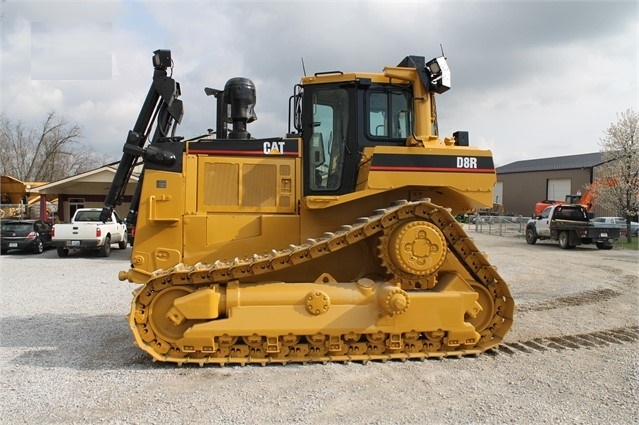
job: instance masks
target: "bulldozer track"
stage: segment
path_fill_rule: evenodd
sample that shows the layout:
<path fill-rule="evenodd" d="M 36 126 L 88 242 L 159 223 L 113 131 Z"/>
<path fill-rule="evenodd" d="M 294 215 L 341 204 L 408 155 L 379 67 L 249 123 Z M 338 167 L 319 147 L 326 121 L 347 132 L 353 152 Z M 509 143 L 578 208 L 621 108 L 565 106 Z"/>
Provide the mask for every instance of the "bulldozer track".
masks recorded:
<path fill-rule="evenodd" d="M 498 345 L 511 326 L 514 310 L 514 302 L 506 284 L 447 209 L 431 203 L 429 199 L 416 201 L 398 201 L 388 208 L 375 211 L 372 216 L 361 218 L 351 225 L 343 226 L 334 233 L 327 233 L 316 239 L 308 239 L 306 243 L 245 258 L 237 258 L 232 261 L 217 261 L 211 264 L 200 263 L 190 266 L 179 264 L 171 269 L 156 271 L 145 285 L 135 291 L 129 323 L 139 345 L 152 355 L 153 359 L 178 363 L 215 364 L 250 364 L 328 362 L 359 362 L 454 357 L 478 354 Z M 217 284 L 221 285 L 246 278 L 264 274 L 310 261 L 372 237 L 383 239 L 385 229 L 389 229 L 398 223 L 411 220 L 424 220 L 438 228 L 444 236 L 449 255 L 454 255 L 481 288 L 484 299 L 488 298 L 493 316 L 488 318 L 483 329 L 478 329 L 481 339 L 473 346 L 450 347 L 445 345 L 445 332 L 433 332 L 426 334 L 414 332 L 401 335 L 401 348 L 390 349 L 398 335 L 384 334 L 347 334 L 339 337 L 319 334 L 309 335 L 280 335 L 281 350 L 273 352 L 267 336 L 249 335 L 242 337 L 219 337 L 219 349 L 214 352 L 182 352 L 177 345 L 156 335 L 149 324 L 148 307 L 157 295 L 169 289 L 182 288 L 187 292 Z M 425 279 L 426 283 L 421 287 L 419 278 L 410 279 L 404 276 L 394 278 L 405 290 L 431 288 L 433 281 Z M 339 350 L 330 350 L 329 346 L 340 346 Z"/>
<path fill-rule="evenodd" d="M 627 327 L 603 330 L 586 333 L 549 337 L 542 337 L 524 341 L 508 342 L 504 342 L 487 353 L 487 354 L 496 356 L 501 355 L 514 355 L 523 353 L 528 354 L 551 351 L 556 351 L 580 349 L 587 349 L 632 343 L 639 341 L 639 326 L 631 326 Z"/>

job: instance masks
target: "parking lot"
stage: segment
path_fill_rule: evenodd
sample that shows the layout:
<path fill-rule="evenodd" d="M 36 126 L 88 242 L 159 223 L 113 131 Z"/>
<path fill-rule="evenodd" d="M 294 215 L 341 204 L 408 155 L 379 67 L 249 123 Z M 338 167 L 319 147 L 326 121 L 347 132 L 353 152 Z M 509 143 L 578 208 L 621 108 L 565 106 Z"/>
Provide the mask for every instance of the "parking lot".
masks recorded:
<path fill-rule="evenodd" d="M 357 364 L 318 364 L 281 366 L 181 367 L 153 362 L 134 345 L 125 319 L 135 285 L 117 281 L 117 271 L 127 269 L 130 250 L 113 249 L 109 258 L 83 253 L 59 259 L 54 249 L 39 255 L 14 251 L 0 258 L 0 423 L 195 423 L 484 423 L 638 423 L 639 373 L 639 323 L 636 306 L 639 299 L 639 259 L 636 251 L 622 250 L 601 251 L 587 245 L 564 251 L 551 242 L 528 246 L 522 237 L 502 237 L 474 232 L 471 227 L 467 230 L 509 285 L 517 306 L 513 327 L 500 349 L 478 356 L 455 359 Z"/>

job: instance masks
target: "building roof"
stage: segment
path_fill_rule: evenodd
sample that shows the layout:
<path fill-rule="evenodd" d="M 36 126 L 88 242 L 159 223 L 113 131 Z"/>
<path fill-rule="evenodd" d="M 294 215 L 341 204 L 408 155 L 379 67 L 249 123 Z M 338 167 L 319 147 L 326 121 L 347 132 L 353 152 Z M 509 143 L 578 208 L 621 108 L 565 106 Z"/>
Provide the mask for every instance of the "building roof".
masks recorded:
<path fill-rule="evenodd" d="M 74 176 L 69 177 L 53 182 L 42 185 L 32 189 L 32 192 L 43 194 L 56 194 L 61 188 L 78 183 L 111 183 L 116 172 L 118 164 L 118 161 Z M 129 183 L 134 183 L 138 181 L 139 173 L 135 172 L 131 175 Z"/>
<path fill-rule="evenodd" d="M 598 165 L 605 163 L 602 152 L 591 153 L 575 155 L 518 161 L 496 168 L 497 174 L 519 173 L 526 172 L 577 169 L 588 168 L 592 168 Z"/>

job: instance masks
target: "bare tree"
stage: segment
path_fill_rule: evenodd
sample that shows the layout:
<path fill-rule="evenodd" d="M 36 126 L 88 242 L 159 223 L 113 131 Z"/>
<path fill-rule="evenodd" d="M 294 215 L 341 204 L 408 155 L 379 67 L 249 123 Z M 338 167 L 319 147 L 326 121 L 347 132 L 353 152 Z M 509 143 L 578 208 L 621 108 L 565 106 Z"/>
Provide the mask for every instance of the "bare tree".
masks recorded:
<path fill-rule="evenodd" d="M 604 131 L 605 136 L 601 140 L 600 144 L 604 158 L 607 162 L 601 167 L 596 180 L 591 187 L 594 201 L 598 204 L 617 212 L 627 220 L 627 236 L 629 243 L 631 238 L 630 221 L 639 213 L 639 114 L 631 109 L 629 109 L 619 115 L 619 119 Z"/>
<path fill-rule="evenodd" d="M 76 124 L 69 124 L 64 118 L 57 116 L 55 112 L 50 111 L 40 125 L 34 127 L 26 126 L 20 121 L 14 123 L 4 112 L 0 114 L 0 173 L 14 177 L 23 181 L 38 181 L 51 182 L 89 170 L 102 164 L 103 158 L 88 150 L 81 142 L 81 128 Z"/>

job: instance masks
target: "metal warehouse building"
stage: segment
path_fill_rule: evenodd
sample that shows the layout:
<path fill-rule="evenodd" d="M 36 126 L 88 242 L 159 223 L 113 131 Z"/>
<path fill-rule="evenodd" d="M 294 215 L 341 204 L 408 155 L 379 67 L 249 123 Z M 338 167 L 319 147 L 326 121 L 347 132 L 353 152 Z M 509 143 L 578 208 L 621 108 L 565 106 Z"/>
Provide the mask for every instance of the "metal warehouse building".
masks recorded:
<path fill-rule="evenodd" d="M 497 181 L 493 197 L 495 203 L 502 204 L 505 212 L 517 215 L 528 216 L 532 215 L 536 202 L 544 200 L 554 200 L 563 201 L 567 195 L 575 195 L 585 193 L 587 185 L 591 184 L 597 177 L 597 168 L 606 162 L 601 152 L 548 158 L 518 161 L 496 168 Z M 617 215 L 616 212 L 611 212 L 595 206 L 594 212 L 596 216 Z"/>

